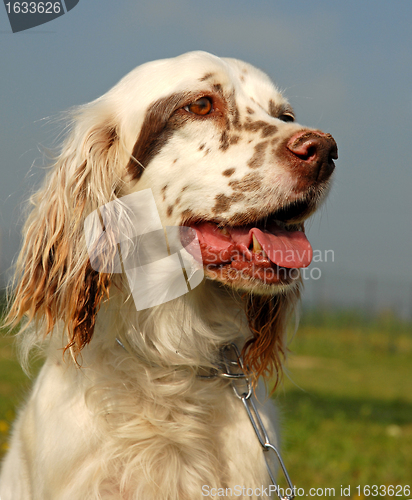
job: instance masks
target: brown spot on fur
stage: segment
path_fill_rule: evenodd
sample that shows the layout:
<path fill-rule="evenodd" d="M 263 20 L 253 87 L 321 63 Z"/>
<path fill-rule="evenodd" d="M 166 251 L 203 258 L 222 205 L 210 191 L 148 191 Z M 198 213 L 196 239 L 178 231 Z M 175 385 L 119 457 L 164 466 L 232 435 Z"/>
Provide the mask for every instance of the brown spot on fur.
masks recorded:
<path fill-rule="evenodd" d="M 245 78 L 242 74 L 240 77 L 240 80 L 243 82 L 245 82 Z"/>
<path fill-rule="evenodd" d="M 226 151 L 229 147 L 230 143 L 229 142 L 229 136 L 226 130 L 224 130 L 221 135 L 220 140 L 220 144 L 219 149 L 223 151 Z"/>
<path fill-rule="evenodd" d="M 214 88 L 212 89 L 218 93 L 222 93 L 222 85 L 220 84 L 214 84 L 212 88 Z"/>
<path fill-rule="evenodd" d="M 275 104 L 275 103 L 272 99 L 270 100 L 269 101 L 269 107 L 268 112 L 269 110 L 269 115 L 275 118 L 277 118 L 280 116 L 281 110 L 279 105 Z"/>
<path fill-rule="evenodd" d="M 169 205 L 167 209 L 167 216 L 170 217 L 171 217 L 171 216 L 173 212 L 173 207 L 174 209 L 173 205 Z"/>
<path fill-rule="evenodd" d="M 181 200 L 181 197 L 179 197 L 176 199 L 175 206 L 178 206 Z"/>
<path fill-rule="evenodd" d="M 201 144 L 199 147 L 199 151 L 201 151 L 205 148 L 206 144 Z"/>
<path fill-rule="evenodd" d="M 207 80 L 213 77 L 214 75 L 214 73 L 210 72 L 208 73 L 207 73 L 202 77 L 198 80 L 202 82 Z"/>
<path fill-rule="evenodd" d="M 173 162 L 174 165 L 178 160 L 177 157 Z"/>
<path fill-rule="evenodd" d="M 181 223 L 186 225 L 190 223 L 191 221 L 195 219 L 195 215 L 193 211 L 190 209 L 186 209 L 182 212 L 181 217 Z"/>
<path fill-rule="evenodd" d="M 234 173 L 236 169 L 234 168 L 231 168 L 227 169 L 221 174 L 227 177 L 230 177 Z"/>
<path fill-rule="evenodd" d="M 181 192 L 183 192 L 190 186 L 185 185 L 187 186 L 184 186 L 181 190 Z"/>
<path fill-rule="evenodd" d="M 249 107 L 247 107 L 246 110 L 248 114 L 254 114 L 255 112 L 254 110 Z"/>
<path fill-rule="evenodd" d="M 229 135 L 228 131 L 224 130 L 221 135 L 220 140 L 220 144 L 219 149 L 223 150 L 221 151 L 226 151 L 229 147 L 231 145 L 237 144 L 241 136 L 237 135 Z"/>
<path fill-rule="evenodd" d="M 231 122 L 233 126 L 236 130 L 241 130 L 242 127 L 240 119 L 240 113 L 236 103 L 235 92 L 233 89 L 232 91 L 227 99 L 228 105 L 228 113 L 231 118 Z"/>
<path fill-rule="evenodd" d="M 262 128 L 262 138 L 265 138 L 269 136 L 274 135 L 277 131 L 278 130 L 277 126 L 268 124 L 270 125 L 268 125 Z"/>
<path fill-rule="evenodd" d="M 224 193 L 216 195 L 215 200 L 216 201 L 215 205 L 212 209 L 212 211 L 215 215 L 229 210 L 232 204 L 245 198 L 245 195 L 241 193 L 235 193 L 230 196 L 226 196 Z"/>
<path fill-rule="evenodd" d="M 255 146 L 254 150 L 255 150 L 254 154 L 247 164 L 250 168 L 257 168 L 263 165 L 265 157 L 266 150 L 269 143 L 268 141 L 264 141 L 264 142 L 259 143 Z"/>
<path fill-rule="evenodd" d="M 167 183 L 161 190 L 162 195 L 163 199 L 164 202 L 166 198 L 166 191 L 168 187 Z"/>
<path fill-rule="evenodd" d="M 279 118 L 282 114 L 289 114 L 293 116 L 294 112 L 292 108 L 289 104 L 276 104 L 272 99 L 270 100 L 269 101 L 269 110 L 268 108 L 269 115 L 275 118 Z"/>
<path fill-rule="evenodd" d="M 139 179 L 143 173 L 144 169 L 169 140 L 175 129 L 182 125 L 182 120 L 169 121 L 174 111 L 180 107 L 191 95 L 185 92 L 180 92 L 154 102 L 148 109 L 139 135 L 132 152 L 132 157 L 126 167 L 128 171 L 132 174 L 134 180 Z"/>
<path fill-rule="evenodd" d="M 274 134 L 278 131 L 276 125 L 270 124 L 269 123 L 262 120 L 252 121 L 249 119 L 247 119 L 244 125 L 245 130 L 253 132 L 256 132 L 261 131 L 262 133 L 262 137 L 264 138 Z"/>
<path fill-rule="evenodd" d="M 249 191 L 257 191 L 261 186 L 263 180 L 262 176 L 256 173 L 250 173 L 246 175 L 240 180 L 234 180 L 229 182 L 229 186 L 234 190 Z"/>

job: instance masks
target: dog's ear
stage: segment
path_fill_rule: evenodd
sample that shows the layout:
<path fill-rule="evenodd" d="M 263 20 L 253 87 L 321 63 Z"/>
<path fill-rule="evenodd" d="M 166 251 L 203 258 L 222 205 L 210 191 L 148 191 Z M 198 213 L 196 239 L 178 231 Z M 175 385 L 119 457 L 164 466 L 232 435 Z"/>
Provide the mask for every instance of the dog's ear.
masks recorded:
<path fill-rule="evenodd" d="M 76 112 L 70 132 L 61 152 L 39 191 L 30 198 L 32 207 L 23 231 L 23 246 L 16 265 L 15 288 L 12 305 L 6 321 L 9 326 L 13 326 L 26 316 L 29 323 L 34 322 L 41 325 L 46 335 L 52 331 L 57 321 L 62 321 L 68 333 L 68 345 L 77 353 L 90 341 L 94 330 L 95 318 L 103 297 L 108 295 L 111 276 L 92 270 L 86 246 L 83 226 L 85 217 L 94 210 L 113 199 L 120 186 L 121 166 L 127 163 L 122 157 L 115 125 L 108 115 L 93 103 Z"/>
<path fill-rule="evenodd" d="M 296 286 L 294 289 L 274 296 L 267 296 L 249 295 L 246 299 L 246 313 L 252 336 L 245 344 L 242 353 L 244 365 L 249 373 L 253 374 L 255 384 L 261 375 L 267 380 L 276 375 L 275 389 L 281 378 L 282 367 L 286 352 L 287 329 L 290 318 L 300 297 L 300 286 Z"/>

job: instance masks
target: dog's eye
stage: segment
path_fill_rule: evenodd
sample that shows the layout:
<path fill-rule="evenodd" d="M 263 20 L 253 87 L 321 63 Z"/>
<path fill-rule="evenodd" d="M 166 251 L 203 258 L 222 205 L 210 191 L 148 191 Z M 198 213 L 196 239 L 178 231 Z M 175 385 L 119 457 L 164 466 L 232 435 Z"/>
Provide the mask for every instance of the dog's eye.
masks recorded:
<path fill-rule="evenodd" d="M 187 111 L 194 114 L 203 116 L 209 114 L 212 110 L 213 107 L 211 99 L 207 97 L 203 97 L 186 106 L 183 108 Z"/>
<path fill-rule="evenodd" d="M 284 113 L 285 114 L 280 115 L 279 118 L 281 121 L 288 122 L 294 122 L 295 118 L 293 115 Z"/>

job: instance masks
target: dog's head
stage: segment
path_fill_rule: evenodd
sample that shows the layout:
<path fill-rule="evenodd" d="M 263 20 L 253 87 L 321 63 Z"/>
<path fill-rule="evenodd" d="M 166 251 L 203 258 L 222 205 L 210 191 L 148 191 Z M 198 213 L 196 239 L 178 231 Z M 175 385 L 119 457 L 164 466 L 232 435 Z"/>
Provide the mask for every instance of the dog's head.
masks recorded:
<path fill-rule="evenodd" d="M 163 222 L 167 225 L 189 225 L 197 231 L 207 276 L 232 286 L 257 293 L 273 294 L 277 290 L 295 284 L 299 278 L 298 269 L 307 266 L 311 259 L 311 247 L 304 234 L 303 221 L 317 209 L 327 192 L 337 153 L 336 144 L 331 135 L 296 124 L 293 109 L 265 74 L 248 64 L 232 59 L 222 59 L 203 53 L 195 52 L 170 60 L 154 63 L 156 77 L 162 89 L 161 95 L 155 96 L 155 85 L 146 83 L 154 72 L 151 64 L 139 68 L 119 84 L 129 93 L 137 93 L 128 99 L 128 107 L 121 111 L 129 124 L 134 124 L 135 131 L 126 147 L 134 151 L 127 167 L 137 190 L 150 187 L 153 191 Z M 149 107 L 141 111 L 141 103 L 134 105 L 142 91 L 142 81 L 151 95 Z"/>
<path fill-rule="evenodd" d="M 297 124 L 291 106 L 265 74 L 248 64 L 232 59 L 222 59 L 203 52 L 192 52 L 176 58 L 147 63 L 131 72 L 103 97 L 77 110 L 73 116 L 73 125 L 60 154 L 42 189 L 32 199 L 34 208 L 25 227 L 25 242 L 18 263 L 18 283 L 15 302 L 9 317 L 18 321 L 26 312 L 30 319 L 46 318 L 46 332 L 51 331 L 57 320 L 62 319 L 68 328 L 71 344 L 79 349 L 90 341 L 99 304 L 108 291 L 112 276 L 98 272 L 90 266 L 83 230 L 85 217 L 99 207 L 113 200 L 148 188 L 152 190 L 162 224 L 166 226 L 191 226 L 197 233 L 207 277 L 240 290 L 270 297 L 279 292 L 276 304 L 256 303 L 251 308 L 251 329 L 258 331 L 262 322 L 282 321 L 278 312 L 287 292 L 297 287 L 300 268 L 307 266 L 311 258 L 311 247 L 305 236 L 303 223 L 317 208 L 327 192 L 337 153 L 336 143 L 330 135 Z"/>

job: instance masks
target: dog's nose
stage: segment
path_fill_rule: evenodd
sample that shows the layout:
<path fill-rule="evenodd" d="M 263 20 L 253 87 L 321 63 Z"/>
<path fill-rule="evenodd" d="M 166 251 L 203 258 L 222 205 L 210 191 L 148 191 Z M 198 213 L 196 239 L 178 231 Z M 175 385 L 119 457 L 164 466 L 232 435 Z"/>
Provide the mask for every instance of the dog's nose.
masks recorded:
<path fill-rule="evenodd" d="M 338 158 L 336 142 L 330 134 L 325 134 L 319 131 L 302 131 L 290 138 L 286 145 L 287 149 L 294 155 L 295 159 L 293 163 L 304 175 L 320 182 L 327 180 L 332 173 L 335 167 L 333 160 Z"/>

